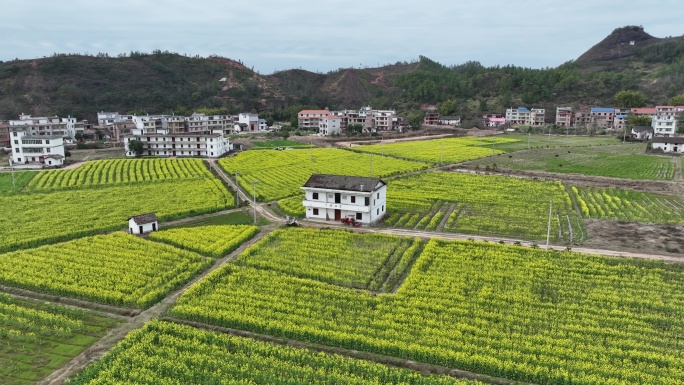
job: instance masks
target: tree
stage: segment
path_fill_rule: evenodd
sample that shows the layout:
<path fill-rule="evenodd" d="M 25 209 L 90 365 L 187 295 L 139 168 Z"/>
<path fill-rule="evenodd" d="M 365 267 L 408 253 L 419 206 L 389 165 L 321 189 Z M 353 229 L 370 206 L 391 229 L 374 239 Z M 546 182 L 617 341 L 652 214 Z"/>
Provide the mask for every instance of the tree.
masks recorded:
<path fill-rule="evenodd" d="M 298 117 L 296 116 L 291 118 L 290 125 L 293 128 L 298 128 Z"/>
<path fill-rule="evenodd" d="M 78 131 L 75 135 L 75 139 L 79 142 L 81 142 L 84 138 L 84 137 L 83 133 L 79 132 Z"/>
<path fill-rule="evenodd" d="M 141 157 L 144 151 L 144 145 L 142 141 L 135 139 L 128 141 L 128 146 L 129 150 L 135 153 L 136 157 Z"/>
<path fill-rule="evenodd" d="M 414 113 L 410 115 L 409 115 L 407 119 L 408 122 L 413 130 L 417 130 L 420 129 L 420 126 L 422 122 L 423 118 L 422 114 L 418 113 Z"/>
<path fill-rule="evenodd" d="M 681 113 L 677 116 L 676 121 L 676 132 L 679 134 L 684 134 L 684 113 Z"/>
<path fill-rule="evenodd" d="M 457 106 L 456 101 L 452 99 L 448 99 L 438 105 L 437 109 L 440 115 L 445 116 L 453 115 L 456 111 Z"/>
<path fill-rule="evenodd" d="M 684 94 L 678 94 L 680 95 L 673 96 L 670 100 L 670 102 L 669 102 L 671 106 L 684 106 Z"/>
<path fill-rule="evenodd" d="M 642 93 L 638 91 L 623 90 L 615 94 L 615 99 L 619 107 L 624 108 L 637 108 L 643 106 L 646 100 L 646 96 Z"/>
<path fill-rule="evenodd" d="M 651 126 L 652 122 L 652 120 L 650 116 L 646 116 L 642 115 L 640 116 L 634 115 L 630 115 L 628 119 L 628 125 L 632 127 L 638 127 Z"/>

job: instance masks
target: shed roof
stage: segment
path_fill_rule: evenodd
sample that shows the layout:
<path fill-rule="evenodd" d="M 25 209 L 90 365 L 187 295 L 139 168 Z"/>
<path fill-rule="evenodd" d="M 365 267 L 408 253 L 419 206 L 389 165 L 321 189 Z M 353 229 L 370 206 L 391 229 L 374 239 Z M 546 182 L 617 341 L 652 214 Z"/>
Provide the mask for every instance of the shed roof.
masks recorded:
<path fill-rule="evenodd" d="M 335 190 L 355 191 L 362 192 L 371 192 L 387 184 L 379 178 L 348 176 L 321 174 L 312 174 L 303 187 L 328 189 Z"/>
<path fill-rule="evenodd" d="M 613 108 L 595 107 L 593 108 L 591 108 L 591 112 L 610 113 L 615 112 L 615 109 Z"/>
<path fill-rule="evenodd" d="M 149 224 L 150 223 L 157 222 L 158 220 L 157 216 L 153 213 L 145 213 L 147 214 L 143 214 L 135 216 L 129 218 L 129 220 L 133 219 L 136 224 L 139 225 Z"/>

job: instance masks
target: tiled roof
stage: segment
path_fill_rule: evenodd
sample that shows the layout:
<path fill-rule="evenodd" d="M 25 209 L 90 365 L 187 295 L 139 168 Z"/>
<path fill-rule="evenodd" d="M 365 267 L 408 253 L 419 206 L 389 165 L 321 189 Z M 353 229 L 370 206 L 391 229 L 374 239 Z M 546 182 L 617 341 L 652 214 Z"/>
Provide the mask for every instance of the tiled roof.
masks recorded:
<path fill-rule="evenodd" d="M 148 214 L 143 214 L 135 216 L 129 218 L 129 220 L 133 219 L 136 224 L 139 225 L 147 224 L 155 222 L 159 221 L 158 220 L 157 216 L 153 213 L 146 213 Z"/>
<path fill-rule="evenodd" d="M 591 108 L 591 112 L 595 112 L 610 113 L 614 112 L 616 110 L 613 108 L 609 108 L 597 107 L 593 107 L 595 108 Z"/>
<path fill-rule="evenodd" d="M 312 174 L 303 187 L 328 189 L 335 190 L 355 191 L 362 192 L 372 192 L 377 188 L 387 184 L 379 178 L 348 176 L 321 174 Z"/>
<path fill-rule="evenodd" d="M 303 110 L 298 113 L 300 114 L 327 114 L 331 113 L 327 110 Z"/>
<path fill-rule="evenodd" d="M 652 140 L 653 143 L 665 143 L 680 144 L 684 144 L 684 137 L 654 137 Z"/>

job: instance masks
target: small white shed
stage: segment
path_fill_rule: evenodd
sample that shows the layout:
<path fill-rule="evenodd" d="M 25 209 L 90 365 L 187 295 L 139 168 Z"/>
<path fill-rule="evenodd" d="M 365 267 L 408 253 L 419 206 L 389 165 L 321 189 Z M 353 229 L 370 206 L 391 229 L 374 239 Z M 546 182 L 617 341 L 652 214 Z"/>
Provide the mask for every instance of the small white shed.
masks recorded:
<path fill-rule="evenodd" d="M 158 230 L 158 220 L 157 216 L 153 213 L 148 213 L 131 217 L 128 219 L 129 225 L 129 234 L 143 234 Z"/>

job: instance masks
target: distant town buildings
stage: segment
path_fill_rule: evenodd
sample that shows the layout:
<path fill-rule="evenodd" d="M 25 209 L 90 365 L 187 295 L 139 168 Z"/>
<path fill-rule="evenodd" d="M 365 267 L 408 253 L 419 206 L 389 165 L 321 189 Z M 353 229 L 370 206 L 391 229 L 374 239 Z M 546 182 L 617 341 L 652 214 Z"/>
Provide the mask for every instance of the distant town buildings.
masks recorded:
<path fill-rule="evenodd" d="M 352 110 L 330 111 L 326 109 L 322 110 L 303 110 L 298 113 L 298 125 L 300 129 L 313 130 L 318 129 L 322 135 L 331 135 L 334 133 L 340 133 L 345 130 L 351 125 L 361 125 L 364 131 L 382 131 L 397 130 L 401 127 L 403 122 L 402 118 L 396 115 L 396 111 L 392 110 L 376 110 L 369 106 L 365 106 L 358 110 Z M 329 126 L 337 121 L 331 121 L 333 116 L 339 118 L 339 129 L 327 129 L 328 134 L 320 130 L 323 124 Z M 329 121 L 321 123 L 325 119 Z"/>
<path fill-rule="evenodd" d="M 8 120 L 8 127 L 10 131 L 14 129 L 21 129 L 29 135 L 46 136 L 57 136 L 66 139 L 75 139 L 77 132 L 82 134 L 89 125 L 87 121 L 78 121 L 70 116 L 63 118 L 57 116 L 37 117 L 32 117 L 31 115 L 21 114 L 17 120 Z"/>
<path fill-rule="evenodd" d="M 545 109 L 534 108 L 530 109 L 523 107 L 519 107 L 517 108 L 513 108 L 507 109 L 505 117 L 507 122 L 511 125 L 538 126 L 544 125 L 545 121 Z"/>

